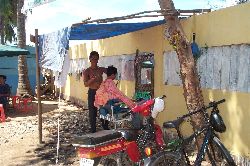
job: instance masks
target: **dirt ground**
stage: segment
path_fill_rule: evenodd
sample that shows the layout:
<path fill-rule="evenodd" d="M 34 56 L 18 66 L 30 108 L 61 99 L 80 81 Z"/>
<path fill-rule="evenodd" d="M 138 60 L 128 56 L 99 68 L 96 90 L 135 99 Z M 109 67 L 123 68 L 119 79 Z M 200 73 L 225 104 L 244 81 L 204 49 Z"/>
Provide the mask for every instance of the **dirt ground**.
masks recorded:
<path fill-rule="evenodd" d="M 37 166 L 58 165 L 79 165 L 79 160 L 76 154 L 75 148 L 70 144 L 75 135 L 80 135 L 88 132 L 88 123 L 87 116 L 88 111 L 65 102 L 61 102 L 59 110 L 57 101 L 42 101 L 43 119 L 43 144 L 39 144 L 38 133 L 37 103 L 33 103 L 33 111 L 24 112 L 17 110 L 11 110 L 8 116 L 9 122 L 0 123 L 0 166 L 26 166 L 33 165 Z M 60 141 L 58 154 L 57 152 L 58 130 L 58 118 L 59 120 L 59 143 Z M 58 159 L 58 163 L 56 165 L 56 159 Z"/>
<path fill-rule="evenodd" d="M 33 111 L 23 112 L 19 110 L 11 110 L 8 113 L 9 122 L 0 123 L 0 166 L 49 166 L 58 165 L 60 166 L 65 165 L 78 166 L 80 165 L 76 150 L 71 144 L 75 136 L 84 135 L 89 132 L 88 110 L 81 108 L 61 100 L 59 107 L 58 105 L 58 101 L 42 101 L 43 119 L 43 143 L 39 145 L 38 132 L 37 102 L 33 102 Z M 59 125 L 59 148 L 57 152 L 58 134 L 58 123 Z M 97 124 L 97 130 L 102 130 L 100 124 Z M 244 164 L 236 164 L 239 165 L 246 165 Z M 208 165 L 205 162 L 204 165 Z"/>

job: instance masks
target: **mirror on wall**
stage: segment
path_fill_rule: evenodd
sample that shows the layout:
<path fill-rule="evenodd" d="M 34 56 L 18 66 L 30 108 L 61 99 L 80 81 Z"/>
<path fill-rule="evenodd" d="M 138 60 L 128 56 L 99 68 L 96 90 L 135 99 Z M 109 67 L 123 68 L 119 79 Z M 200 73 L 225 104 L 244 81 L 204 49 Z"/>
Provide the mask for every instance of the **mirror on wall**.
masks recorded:
<path fill-rule="evenodd" d="M 141 68 L 141 84 L 151 84 L 152 80 L 152 68 Z"/>
<path fill-rule="evenodd" d="M 147 94 L 147 98 L 149 98 L 153 97 L 154 93 L 154 54 L 150 53 L 139 53 L 139 51 L 137 51 L 135 59 L 135 67 L 134 65 L 135 71 L 135 96 L 138 96 L 137 94 Z M 142 95 L 139 95 L 140 96 Z"/>

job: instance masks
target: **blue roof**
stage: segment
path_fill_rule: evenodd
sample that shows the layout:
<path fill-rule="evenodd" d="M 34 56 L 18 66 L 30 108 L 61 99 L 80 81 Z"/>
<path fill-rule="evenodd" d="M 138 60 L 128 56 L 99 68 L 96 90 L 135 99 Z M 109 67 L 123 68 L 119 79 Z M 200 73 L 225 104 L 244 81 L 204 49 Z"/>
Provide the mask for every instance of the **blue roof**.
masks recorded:
<path fill-rule="evenodd" d="M 162 21 L 156 21 L 137 23 L 124 23 L 96 24 L 81 24 L 74 26 L 71 27 L 70 37 L 69 40 L 94 40 L 107 38 L 124 34 L 144 29 L 163 24 L 165 23 L 165 20 L 160 20 Z"/>
<path fill-rule="evenodd" d="M 28 50 L 20 48 L 16 46 L 4 45 L 0 45 L 0 57 L 5 56 L 15 56 L 22 55 L 26 55 L 30 53 Z"/>

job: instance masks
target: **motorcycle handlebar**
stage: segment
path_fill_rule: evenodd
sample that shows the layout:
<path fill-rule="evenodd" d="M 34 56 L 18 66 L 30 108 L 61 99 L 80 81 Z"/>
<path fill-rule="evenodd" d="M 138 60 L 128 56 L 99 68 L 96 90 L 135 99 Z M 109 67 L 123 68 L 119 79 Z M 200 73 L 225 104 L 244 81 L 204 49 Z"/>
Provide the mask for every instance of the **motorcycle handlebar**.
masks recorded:
<path fill-rule="evenodd" d="M 163 95 L 163 96 L 159 98 L 162 99 L 166 98 L 166 95 Z"/>
<path fill-rule="evenodd" d="M 132 114 L 132 111 L 131 110 L 129 111 L 122 116 L 122 118 L 125 118 L 131 114 Z M 160 97 L 160 99 L 164 99 L 166 96 L 167 95 L 162 95 L 164 96 Z M 142 104 L 145 102 L 141 103 Z M 139 103 L 140 103 L 140 102 L 139 101 Z"/>

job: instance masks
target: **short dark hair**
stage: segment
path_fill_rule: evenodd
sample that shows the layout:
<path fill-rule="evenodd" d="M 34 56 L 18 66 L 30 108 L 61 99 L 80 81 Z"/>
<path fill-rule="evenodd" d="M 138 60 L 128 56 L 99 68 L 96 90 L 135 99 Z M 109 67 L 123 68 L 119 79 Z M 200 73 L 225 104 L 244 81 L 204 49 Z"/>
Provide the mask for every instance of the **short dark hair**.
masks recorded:
<path fill-rule="evenodd" d="M 108 66 L 107 71 L 107 76 L 111 76 L 112 74 L 116 75 L 117 73 L 117 68 L 113 66 Z"/>
<path fill-rule="evenodd" d="M 6 80 L 8 78 L 4 75 L 0 75 L 0 77 L 1 77 Z"/>
<path fill-rule="evenodd" d="M 90 60 L 93 56 L 97 56 L 99 59 L 99 53 L 96 51 L 92 51 L 90 54 L 89 58 Z"/>

